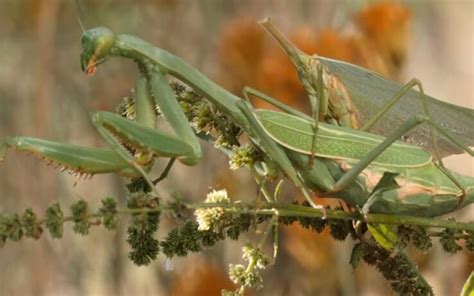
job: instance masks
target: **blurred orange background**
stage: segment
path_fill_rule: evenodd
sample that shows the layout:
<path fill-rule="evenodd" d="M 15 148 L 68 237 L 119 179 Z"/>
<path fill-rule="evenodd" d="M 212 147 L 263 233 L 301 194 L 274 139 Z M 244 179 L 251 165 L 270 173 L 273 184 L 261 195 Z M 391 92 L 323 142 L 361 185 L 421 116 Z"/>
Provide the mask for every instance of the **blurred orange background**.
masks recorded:
<path fill-rule="evenodd" d="M 427 93 L 452 103 L 474 108 L 472 84 L 474 80 L 474 1 L 412 1 L 408 2 L 276 0 L 250 1 L 180 1 L 82 0 L 81 5 L 85 27 L 106 26 L 117 32 L 134 34 L 177 55 L 239 96 L 244 85 L 252 86 L 307 112 L 307 101 L 290 62 L 279 47 L 255 22 L 270 15 L 275 24 L 305 52 L 313 52 L 363 65 L 403 83 L 415 76 L 421 80 Z M 80 72 L 79 61 L 81 29 L 77 20 L 78 11 L 73 1 L 47 0 L 0 1 L 0 138 L 12 135 L 26 135 L 91 146 L 105 145 L 89 121 L 89 112 L 96 110 L 113 110 L 134 85 L 137 70 L 133 64 L 122 59 L 112 59 L 91 78 L 87 78 Z M 222 288 L 233 288 L 227 279 L 227 264 L 240 262 L 240 247 L 247 241 L 221 243 L 203 253 L 173 260 L 174 271 L 165 271 L 163 255 L 148 267 L 136 267 L 127 259 L 128 247 L 125 241 L 126 218 L 115 233 L 102 228 L 92 229 L 89 236 L 79 237 L 66 225 L 64 239 L 54 240 L 46 234 L 38 241 L 24 240 L 18 243 L 8 243 L 0 252 L 0 295 L 218 295 Z M 389 284 L 375 270 L 362 264 L 354 272 L 348 262 L 353 241 L 336 242 L 324 234 L 316 235 L 294 226 L 283 229 L 280 252 L 275 264 L 264 272 L 264 288 L 249 294 L 268 295 L 385 295 L 391 294 Z M 55 200 L 66 206 L 81 197 L 97 206 L 102 198 L 112 195 L 124 202 L 126 180 L 112 175 L 96 176 L 91 180 L 79 180 L 48 167 L 33 157 L 9 152 L 6 160 L 0 167 L 0 212 L 18 212 L 29 206 L 41 213 Z M 159 189 L 166 198 L 174 191 L 189 200 L 203 200 L 209 188 L 227 188 L 232 199 L 250 199 L 255 193 L 254 183 L 246 170 L 230 172 L 227 158 L 207 144 L 203 144 L 206 149 L 202 163 L 195 167 L 177 166 Z M 463 251 L 453 256 L 445 255 L 436 242 L 428 254 L 413 254 L 423 273 L 439 295 L 459 294 L 463 282 L 474 267 L 473 256 Z M 468 157 L 461 155 L 448 158 L 450 168 L 474 177 L 474 164 Z M 473 219 L 472 207 L 456 214 L 462 220 Z M 174 225 L 173 221 L 165 219 L 160 228 L 160 237 Z M 164 161 L 157 166 L 156 173 L 165 165 Z"/>

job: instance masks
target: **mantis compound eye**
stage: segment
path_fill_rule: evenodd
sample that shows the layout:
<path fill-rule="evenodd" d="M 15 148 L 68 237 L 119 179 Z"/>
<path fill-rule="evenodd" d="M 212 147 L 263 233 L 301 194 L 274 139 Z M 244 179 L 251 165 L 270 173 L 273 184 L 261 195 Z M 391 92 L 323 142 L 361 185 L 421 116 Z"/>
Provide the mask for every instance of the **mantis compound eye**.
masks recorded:
<path fill-rule="evenodd" d="M 87 31 L 83 34 L 82 39 L 81 67 L 82 71 L 84 71 L 87 75 L 95 73 L 97 66 L 105 60 L 105 58 L 109 52 L 110 48 L 113 44 L 115 39 L 113 32 L 106 28 L 102 27 L 98 27 Z"/>

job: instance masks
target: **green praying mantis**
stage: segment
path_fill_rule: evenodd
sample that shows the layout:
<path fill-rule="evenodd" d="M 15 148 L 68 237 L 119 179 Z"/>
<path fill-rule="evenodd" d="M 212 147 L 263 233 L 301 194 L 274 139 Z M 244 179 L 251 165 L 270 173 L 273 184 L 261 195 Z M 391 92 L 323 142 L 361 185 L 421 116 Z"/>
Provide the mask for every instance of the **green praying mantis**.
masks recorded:
<path fill-rule="evenodd" d="M 390 136 L 386 138 L 362 131 L 318 122 L 311 117 L 282 104 L 256 91 L 246 89 L 245 96 L 257 95 L 281 108 L 284 112 L 254 110 L 249 102 L 230 93 L 206 77 L 181 59 L 134 36 L 123 34 L 116 35 L 107 28 L 100 27 L 86 31 L 82 38 L 81 68 L 87 74 L 93 74 L 99 65 L 115 55 L 131 59 L 137 63 L 139 72 L 136 88 L 135 109 L 135 122 L 109 112 L 96 112 L 91 115 L 92 123 L 112 149 L 83 147 L 27 137 L 10 137 L 0 142 L 0 161 L 4 158 L 8 148 L 32 153 L 69 171 L 80 174 L 115 173 L 133 178 L 143 177 L 153 189 L 155 182 L 147 175 L 156 157 L 171 158 L 170 165 L 176 159 L 186 165 L 196 165 L 202 157 L 200 144 L 176 98 L 165 76 L 172 76 L 182 81 L 202 95 L 220 111 L 230 118 L 250 139 L 253 144 L 265 153 L 265 164 L 275 167 L 294 183 L 313 207 L 321 208 L 312 201 L 310 190 L 341 198 L 353 207 L 369 207 L 371 212 L 425 216 L 435 216 L 450 212 L 474 202 L 474 179 L 451 172 L 433 161 L 431 154 L 419 147 L 396 141 L 417 125 L 425 124 L 436 130 L 456 148 L 474 155 L 473 151 L 448 130 L 426 116 L 415 114 Z M 317 67 L 317 75 L 313 76 L 307 87 L 313 106 L 313 115 L 318 116 L 320 112 L 317 100 L 323 102 L 325 97 L 323 67 Z M 156 129 L 157 122 L 156 105 L 176 134 L 171 134 Z M 399 186 L 378 186 L 386 176 L 395 178 Z"/>

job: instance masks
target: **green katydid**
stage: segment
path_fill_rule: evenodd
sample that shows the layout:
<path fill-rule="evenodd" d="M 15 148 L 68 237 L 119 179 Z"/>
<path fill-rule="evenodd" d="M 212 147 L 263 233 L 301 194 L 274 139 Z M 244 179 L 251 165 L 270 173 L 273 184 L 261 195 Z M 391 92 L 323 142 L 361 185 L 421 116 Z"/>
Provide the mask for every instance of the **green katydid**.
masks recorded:
<path fill-rule="evenodd" d="M 310 100 L 314 97 L 314 93 L 319 92 L 324 94 L 317 103 L 312 100 L 313 114 L 316 107 L 320 113 L 313 115 L 320 118 L 331 123 L 384 135 L 390 134 L 394 126 L 398 126 L 413 116 L 427 113 L 441 125 L 469 146 L 474 146 L 474 110 L 450 104 L 426 95 L 422 95 L 423 90 L 421 82 L 417 79 L 413 79 L 403 86 L 393 81 L 389 80 L 370 70 L 348 63 L 319 56 L 315 54 L 310 56 L 295 48 L 268 19 L 261 21 L 262 26 L 273 36 L 288 55 L 295 67 L 302 83 L 308 92 Z M 436 145 L 432 143 L 432 133 L 428 126 L 420 126 L 404 136 L 404 140 L 421 146 L 433 152 L 437 149 L 441 157 L 465 152 L 443 136 L 436 140 Z M 323 89 L 314 89 L 317 79 L 323 79 Z M 422 93 L 412 90 L 416 85 Z"/>
<path fill-rule="evenodd" d="M 380 136 L 364 132 L 355 132 L 347 128 L 321 123 L 318 130 L 315 163 L 309 170 L 307 166 L 308 159 L 312 153 L 313 135 L 313 121 L 289 114 L 267 110 L 257 110 L 254 120 L 259 122 L 265 134 L 284 147 L 288 156 L 301 174 L 305 186 L 326 196 L 334 196 L 342 199 L 354 207 L 363 208 L 385 172 L 393 172 L 398 174 L 397 181 L 401 187 L 388 188 L 370 198 L 375 200 L 370 204 L 370 212 L 392 213 L 423 216 L 437 216 L 474 202 L 474 178 L 452 173 L 463 188 L 465 196 L 460 199 L 460 189 L 433 160 L 431 154 L 419 147 L 401 142 L 392 142 L 407 130 L 403 128 L 386 140 Z M 421 122 L 429 119 L 425 117 L 419 117 L 413 120 Z M 351 171 L 360 176 L 352 180 Z M 357 166 L 364 167 L 363 171 L 356 170 Z M 380 154 L 376 152 L 378 148 L 384 151 Z M 383 142 L 389 147 L 378 146 Z M 369 161 L 370 165 L 366 167 L 364 161 Z M 413 124 L 407 123 L 407 128 Z M 466 150 L 472 155 L 472 151 Z"/>
<path fill-rule="evenodd" d="M 414 126 L 426 122 L 441 132 L 457 146 L 473 155 L 472 151 L 426 117 L 417 117 L 403 125 L 397 133 L 384 140 L 371 134 L 322 124 L 320 128 L 322 135 L 316 134 L 314 129 L 306 130 L 314 124 L 301 118 L 299 125 L 288 122 L 298 122 L 292 114 L 265 111 L 254 111 L 247 102 L 223 89 L 179 58 L 136 37 L 128 35 L 116 35 L 106 28 L 97 28 L 86 31 L 82 40 L 83 50 L 81 58 L 81 65 L 86 74 L 94 73 L 97 66 L 113 55 L 132 59 L 139 65 L 140 75 L 137 85 L 136 106 L 136 123 L 111 113 L 99 112 L 92 115 L 93 123 L 112 149 L 87 148 L 23 137 L 12 137 L 5 140 L 0 147 L 0 160 L 4 157 L 6 148 L 11 147 L 20 150 L 32 152 L 75 172 L 89 174 L 114 172 L 133 177 L 143 176 L 153 186 L 147 174 L 154 158 L 161 156 L 175 158 L 188 165 L 195 165 L 202 155 L 199 144 L 165 77 L 166 73 L 183 81 L 201 94 L 243 130 L 257 146 L 267 154 L 267 159 L 273 163 L 301 190 L 310 204 L 315 207 L 307 188 L 339 196 L 354 205 L 362 205 L 384 172 L 396 172 L 405 183 L 399 190 L 378 191 L 377 200 L 389 200 L 394 201 L 386 205 L 375 202 L 371 208 L 379 212 L 402 213 L 423 216 L 438 215 L 472 203 L 474 199 L 474 180 L 469 177 L 463 177 L 439 167 L 432 162 L 430 154 L 415 146 L 394 142 Z M 167 134 L 155 129 L 155 102 L 177 135 Z M 357 145 L 342 150 L 334 147 L 363 139 L 365 150 L 355 149 Z M 282 136 L 272 130 L 271 126 L 285 126 L 290 128 L 288 134 Z M 298 139 L 309 136 L 312 145 L 298 147 Z M 316 162 L 314 166 L 308 167 L 308 154 L 314 154 Z M 320 154 L 324 149 L 333 151 L 329 154 Z M 406 159 L 409 154 L 415 154 L 414 159 Z M 319 139 L 314 147 L 314 138 Z M 393 203 L 401 208 L 392 208 Z M 431 177 L 437 181 L 429 181 Z"/>

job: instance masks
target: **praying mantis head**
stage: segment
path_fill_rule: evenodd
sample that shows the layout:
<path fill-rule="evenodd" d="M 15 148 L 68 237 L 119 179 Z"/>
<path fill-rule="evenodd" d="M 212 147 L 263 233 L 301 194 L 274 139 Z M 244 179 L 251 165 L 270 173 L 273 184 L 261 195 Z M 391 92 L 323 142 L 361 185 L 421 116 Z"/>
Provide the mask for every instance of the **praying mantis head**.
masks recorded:
<path fill-rule="evenodd" d="M 106 57 L 109 53 L 111 47 L 115 41 L 115 37 L 114 33 L 110 30 L 104 27 L 98 27 L 85 31 L 82 38 L 81 69 L 88 75 L 95 73 L 97 66 L 103 62 L 104 62 Z"/>

